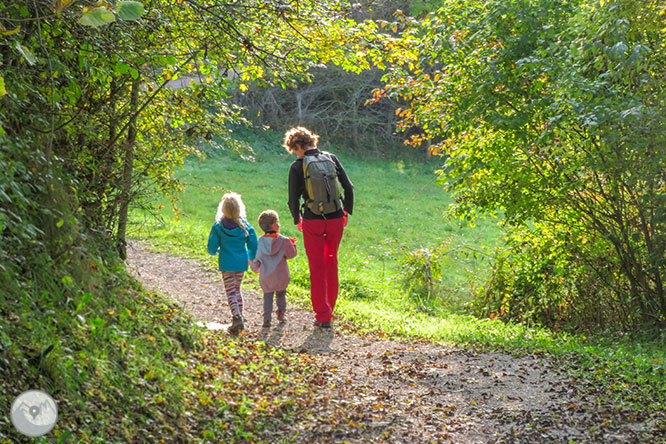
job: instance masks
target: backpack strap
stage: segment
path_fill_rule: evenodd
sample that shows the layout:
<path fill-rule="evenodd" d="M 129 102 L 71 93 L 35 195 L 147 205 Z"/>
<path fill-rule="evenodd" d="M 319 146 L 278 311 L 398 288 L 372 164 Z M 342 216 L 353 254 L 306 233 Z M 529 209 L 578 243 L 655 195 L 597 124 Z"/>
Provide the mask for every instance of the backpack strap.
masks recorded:
<path fill-rule="evenodd" d="M 308 189 L 308 182 L 309 176 L 307 171 L 306 160 L 307 155 L 303 155 L 303 161 L 302 166 L 303 166 L 304 188 L 305 186 L 304 200 L 303 207 L 304 209 L 308 207 L 308 204 L 312 202 Z M 314 156 L 317 157 L 319 156 L 319 153 L 315 153 Z"/>
<path fill-rule="evenodd" d="M 331 195 L 336 206 L 336 211 L 340 210 L 343 208 L 341 191 L 338 187 L 338 192 L 329 188 L 330 184 L 327 183 L 327 188 L 329 192 L 329 195 Z M 332 162 L 336 173 L 335 182 L 339 181 L 337 177 L 339 173 L 332 154 L 330 152 L 322 151 L 321 154 L 325 154 L 330 162 Z M 339 188 L 339 183 L 338 186 Z"/>

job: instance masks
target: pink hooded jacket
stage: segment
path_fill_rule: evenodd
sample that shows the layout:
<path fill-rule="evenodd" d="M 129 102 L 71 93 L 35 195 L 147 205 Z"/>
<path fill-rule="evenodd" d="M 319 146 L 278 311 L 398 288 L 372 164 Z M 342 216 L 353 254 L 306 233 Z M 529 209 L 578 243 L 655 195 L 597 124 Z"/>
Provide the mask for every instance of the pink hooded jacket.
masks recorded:
<path fill-rule="evenodd" d="M 251 265 L 252 271 L 260 273 L 259 282 L 262 289 L 265 293 L 286 290 L 290 280 L 289 269 L 286 260 L 296 256 L 297 250 L 295 242 L 282 235 L 265 235 L 258 240 L 258 245 L 255 258 Z"/>

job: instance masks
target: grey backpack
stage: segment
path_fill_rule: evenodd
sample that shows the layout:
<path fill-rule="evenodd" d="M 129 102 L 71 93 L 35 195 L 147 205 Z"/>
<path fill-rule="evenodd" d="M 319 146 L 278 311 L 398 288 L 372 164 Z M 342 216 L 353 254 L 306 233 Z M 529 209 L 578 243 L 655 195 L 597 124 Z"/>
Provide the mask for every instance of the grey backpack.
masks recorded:
<path fill-rule="evenodd" d="M 305 199 L 305 205 L 314 215 L 322 215 L 335 212 L 342 209 L 341 191 L 341 187 L 337 177 L 337 171 L 336 166 L 329 153 L 324 152 L 314 155 L 307 155 L 303 157 L 303 169 L 305 181 L 306 194 Z"/>

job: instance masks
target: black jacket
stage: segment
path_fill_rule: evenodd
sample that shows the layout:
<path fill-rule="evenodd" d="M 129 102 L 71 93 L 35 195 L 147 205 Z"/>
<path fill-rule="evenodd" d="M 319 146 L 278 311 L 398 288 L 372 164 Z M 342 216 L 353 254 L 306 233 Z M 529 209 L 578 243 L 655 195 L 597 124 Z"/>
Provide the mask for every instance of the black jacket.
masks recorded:
<path fill-rule="evenodd" d="M 305 207 L 301 210 L 301 199 L 305 193 L 305 182 L 303 168 L 303 158 L 298 158 L 292 163 L 289 172 L 289 199 L 288 204 L 295 224 L 298 223 L 302 213 L 304 219 L 332 219 L 344 217 L 344 211 L 352 215 L 353 207 L 353 185 L 336 156 L 329 153 L 336 166 L 339 181 L 343 189 L 343 209 L 335 212 L 322 215 L 315 215 L 309 209 Z M 321 153 L 318 149 L 312 149 L 305 152 L 305 156 Z"/>

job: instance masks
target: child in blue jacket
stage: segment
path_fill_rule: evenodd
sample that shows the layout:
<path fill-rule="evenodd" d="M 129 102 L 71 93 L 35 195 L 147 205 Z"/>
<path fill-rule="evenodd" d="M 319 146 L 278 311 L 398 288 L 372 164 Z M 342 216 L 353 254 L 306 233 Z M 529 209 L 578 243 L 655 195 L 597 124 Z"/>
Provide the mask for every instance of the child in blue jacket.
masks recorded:
<path fill-rule="evenodd" d="M 245 208 L 240 195 L 235 193 L 227 193 L 222 198 L 217 210 L 216 221 L 213 225 L 209 236 L 207 250 L 209 254 L 214 255 L 219 253 L 218 261 L 228 299 L 228 303 L 232 313 L 232 323 L 228 330 L 230 334 L 236 335 L 244 329 L 243 310 L 243 300 L 241 290 L 241 283 L 250 261 L 254 260 L 258 243 L 255 231 L 251 225 L 247 222 Z"/>

